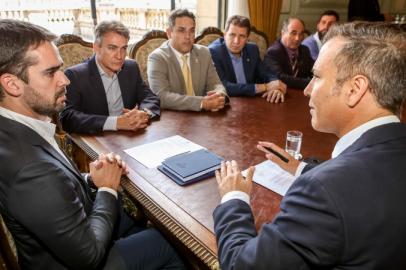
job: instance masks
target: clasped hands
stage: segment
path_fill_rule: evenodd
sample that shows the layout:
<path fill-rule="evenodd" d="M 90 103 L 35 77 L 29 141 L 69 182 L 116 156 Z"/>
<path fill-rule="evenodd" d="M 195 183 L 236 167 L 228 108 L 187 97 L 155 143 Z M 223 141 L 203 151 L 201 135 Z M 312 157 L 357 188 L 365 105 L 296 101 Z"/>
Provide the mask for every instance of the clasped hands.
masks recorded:
<path fill-rule="evenodd" d="M 243 177 L 236 161 L 232 160 L 232 161 L 221 162 L 221 169 L 216 171 L 216 179 L 218 184 L 220 196 L 223 197 L 227 193 L 231 191 L 241 191 L 247 193 L 249 196 L 251 191 L 252 185 L 252 179 L 254 174 L 255 168 L 254 166 L 249 167 L 246 178 Z M 257 149 L 265 152 L 265 157 L 279 165 L 283 169 L 293 175 L 295 175 L 296 170 L 300 163 L 300 161 L 296 160 L 285 151 L 281 148 L 273 143 L 269 142 L 258 142 Z M 287 163 L 281 160 L 281 159 L 264 148 L 264 146 L 271 148 L 282 155 L 288 159 Z"/>
<path fill-rule="evenodd" d="M 135 131 L 137 130 L 146 128 L 148 124 L 149 119 L 149 115 L 145 111 L 139 110 L 137 105 L 135 108 L 131 110 L 123 108 L 123 113 L 119 116 L 117 118 L 117 130 L 128 130 Z"/>
<path fill-rule="evenodd" d="M 202 102 L 202 109 L 209 111 L 215 112 L 220 110 L 224 108 L 225 104 L 225 97 L 223 94 L 216 91 L 209 91 L 206 96 L 203 97 Z"/>
<path fill-rule="evenodd" d="M 128 173 L 127 165 L 121 158 L 118 154 L 110 153 L 108 154 L 100 154 L 98 159 L 90 163 L 90 175 L 94 184 L 98 188 L 103 187 L 107 187 L 117 191 L 121 180 L 121 176 Z"/>

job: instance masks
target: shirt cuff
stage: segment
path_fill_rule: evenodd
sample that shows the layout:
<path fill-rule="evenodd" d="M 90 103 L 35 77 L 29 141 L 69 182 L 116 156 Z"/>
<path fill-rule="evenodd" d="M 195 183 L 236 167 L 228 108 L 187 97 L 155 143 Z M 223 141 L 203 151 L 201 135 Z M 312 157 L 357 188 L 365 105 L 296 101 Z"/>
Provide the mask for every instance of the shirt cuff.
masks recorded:
<path fill-rule="evenodd" d="M 113 195 L 113 197 L 114 195 L 116 199 L 118 198 L 117 191 L 116 191 L 113 189 L 106 187 L 100 187 L 97 192 L 107 192 Z"/>
<path fill-rule="evenodd" d="M 300 161 L 300 163 L 296 170 L 295 175 L 296 178 L 300 176 L 301 175 L 303 170 L 307 164 L 307 163 L 302 161 L 301 163 Z"/>
<path fill-rule="evenodd" d="M 245 202 L 249 205 L 250 199 L 249 195 L 247 193 L 240 191 L 232 191 L 228 192 L 223 196 L 221 200 L 221 204 L 233 199 L 237 199 L 241 200 Z"/>
<path fill-rule="evenodd" d="M 111 131 L 116 131 L 117 129 L 117 118 L 119 117 L 115 116 L 110 116 L 108 117 L 107 117 L 106 121 L 103 127 L 103 130 L 106 131 L 110 130 Z"/>

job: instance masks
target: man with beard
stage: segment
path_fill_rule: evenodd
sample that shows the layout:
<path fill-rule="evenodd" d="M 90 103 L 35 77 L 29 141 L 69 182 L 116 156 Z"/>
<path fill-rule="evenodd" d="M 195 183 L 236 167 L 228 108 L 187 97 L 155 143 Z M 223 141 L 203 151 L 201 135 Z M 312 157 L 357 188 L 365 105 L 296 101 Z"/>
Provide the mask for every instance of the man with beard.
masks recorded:
<path fill-rule="evenodd" d="M 63 62 L 53 41 L 57 37 L 45 29 L 26 22 L 11 20 L 0 20 L 0 102 L 0 172 L 0 212 L 16 243 L 19 263 L 22 269 L 183 269 L 183 265 L 171 247 L 156 230 L 144 230 L 135 234 L 139 230 L 122 210 L 117 192 L 122 174 L 127 172 L 126 166 L 119 156 L 112 153 L 105 155 L 101 154 L 98 160 L 90 164 L 90 172 L 85 179 L 57 145 L 54 137 L 55 125 L 50 122 L 50 117 L 62 110 L 65 104 L 65 88 L 70 82 L 61 70 Z M 97 191 L 92 193 L 87 184 L 93 184 Z"/>
<path fill-rule="evenodd" d="M 304 45 L 308 47 L 310 51 L 312 57 L 314 61 L 316 60 L 320 49 L 322 44 L 322 40 L 325 35 L 333 24 L 339 21 L 339 15 L 336 11 L 332 10 L 328 10 L 324 12 L 323 12 L 320 17 L 316 27 L 317 27 L 317 32 L 310 36 L 305 39 L 302 43 Z"/>
<path fill-rule="evenodd" d="M 283 21 L 280 40 L 275 41 L 268 49 L 263 62 L 269 73 L 275 74 L 282 82 L 286 84 L 288 88 L 299 89 L 304 89 L 310 81 L 312 75 L 311 70 L 313 66 L 314 62 L 307 47 L 301 44 L 304 37 L 304 28 L 305 30 L 304 22 L 298 18 L 289 18 Z"/>

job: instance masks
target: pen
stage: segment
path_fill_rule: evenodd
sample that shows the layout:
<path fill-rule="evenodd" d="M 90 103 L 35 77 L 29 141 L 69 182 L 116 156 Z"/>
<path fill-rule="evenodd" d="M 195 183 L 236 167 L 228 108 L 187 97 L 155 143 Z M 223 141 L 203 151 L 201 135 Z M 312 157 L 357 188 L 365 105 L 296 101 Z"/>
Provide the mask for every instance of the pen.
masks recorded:
<path fill-rule="evenodd" d="M 286 163 L 290 162 L 289 161 L 288 159 L 278 152 L 269 147 L 263 146 L 261 147 L 263 147 L 268 151 L 275 155 L 279 158 Z"/>

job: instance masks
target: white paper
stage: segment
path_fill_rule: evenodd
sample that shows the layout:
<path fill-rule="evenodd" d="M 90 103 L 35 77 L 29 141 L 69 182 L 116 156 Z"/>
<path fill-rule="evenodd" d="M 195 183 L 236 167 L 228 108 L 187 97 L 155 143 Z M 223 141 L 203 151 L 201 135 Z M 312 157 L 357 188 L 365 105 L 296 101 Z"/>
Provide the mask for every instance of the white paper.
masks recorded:
<path fill-rule="evenodd" d="M 178 135 L 176 135 L 150 143 L 123 150 L 128 154 L 139 162 L 145 166 L 149 168 L 154 168 L 161 164 L 164 159 L 177 155 L 184 153 L 191 152 L 201 149 L 205 149 L 203 147 L 190 141 L 185 138 Z"/>
<path fill-rule="evenodd" d="M 296 178 L 292 175 L 281 168 L 275 163 L 271 161 L 267 160 L 261 163 L 260 163 L 255 166 L 256 167 L 253 178 L 253 181 L 283 196 L 284 196 L 291 185 L 292 185 Z M 247 169 L 241 173 L 245 178 L 247 174 Z"/>

